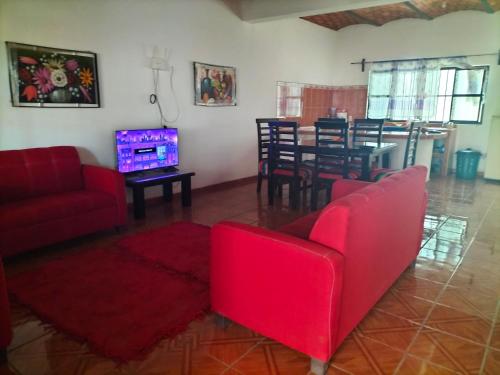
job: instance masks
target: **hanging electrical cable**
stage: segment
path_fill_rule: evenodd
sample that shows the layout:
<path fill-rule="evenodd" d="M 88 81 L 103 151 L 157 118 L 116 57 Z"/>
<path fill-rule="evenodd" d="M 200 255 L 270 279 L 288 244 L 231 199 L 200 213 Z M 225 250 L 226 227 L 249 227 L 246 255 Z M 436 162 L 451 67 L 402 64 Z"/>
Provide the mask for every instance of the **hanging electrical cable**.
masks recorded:
<path fill-rule="evenodd" d="M 152 69 L 153 75 L 153 93 L 151 94 L 149 99 L 151 104 L 156 104 L 160 115 L 160 125 L 163 127 L 168 127 L 168 124 L 172 123 L 177 121 L 180 115 L 180 109 L 176 93 L 174 87 L 173 83 L 174 71 L 174 67 L 170 65 L 169 70 L 170 71 L 169 78 L 169 86 L 175 103 L 176 111 L 176 115 L 174 119 L 169 120 L 164 114 L 160 100 L 159 93 L 160 69 Z"/>

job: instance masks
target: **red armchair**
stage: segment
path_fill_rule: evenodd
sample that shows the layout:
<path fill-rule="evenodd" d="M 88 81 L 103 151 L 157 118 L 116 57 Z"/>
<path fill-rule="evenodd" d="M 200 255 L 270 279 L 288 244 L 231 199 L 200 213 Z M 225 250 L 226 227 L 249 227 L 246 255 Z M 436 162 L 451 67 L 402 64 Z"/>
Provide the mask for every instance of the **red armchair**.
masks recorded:
<path fill-rule="evenodd" d="M 81 164 L 76 148 L 67 146 L 18 150 L 0 151 L 0 227 L 0 256 L 6 257 L 28 250 L 55 243 L 100 230 L 121 226 L 126 223 L 126 200 L 123 176 L 116 171 L 106 168 Z"/>
<path fill-rule="evenodd" d="M 426 167 L 412 167 L 372 184 L 358 181 L 342 180 L 335 183 L 331 203 L 318 213 L 313 213 L 277 231 L 273 231 L 237 223 L 221 222 L 212 228 L 211 268 L 211 299 L 213 311 L 312 357 L 312 371 L 323 375 L 325 365 L 340 344 L 404 270 L 417 256 L 421 241 L 427 197 L 425 191 Z"/>
<path fill-rule="evenodd" d="M 6 359 L 6 349 L 12 339 L 12 331 L 10 317 L 9 303 L 7 295 L 7 290 L 5 282 L 5 278 L 2 261 L 0 257 L 0 363 L 3 363 Z"/>

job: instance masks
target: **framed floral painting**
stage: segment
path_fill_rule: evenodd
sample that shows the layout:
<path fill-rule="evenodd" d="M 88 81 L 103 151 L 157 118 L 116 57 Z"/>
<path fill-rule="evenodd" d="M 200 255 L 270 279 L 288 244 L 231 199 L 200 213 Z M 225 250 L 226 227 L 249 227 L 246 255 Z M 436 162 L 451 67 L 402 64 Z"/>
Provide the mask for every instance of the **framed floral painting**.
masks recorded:
<path fill-rule="evenodd" d="M 12 105 L 23 107 L 68 107 L 73 108 L 100 107 L 96 53 L 77 51 L 23 44 L 10 42 L 6 42 L 9 67 L 9 71 Z"/>
<path fill-rule="evenodd" d="M 234 106 L 237 104 L 236 91 L 236 70 L 234 67 L 220 66 L 194 62 L 195 99 L 195 105 L 208 106 Z"/>

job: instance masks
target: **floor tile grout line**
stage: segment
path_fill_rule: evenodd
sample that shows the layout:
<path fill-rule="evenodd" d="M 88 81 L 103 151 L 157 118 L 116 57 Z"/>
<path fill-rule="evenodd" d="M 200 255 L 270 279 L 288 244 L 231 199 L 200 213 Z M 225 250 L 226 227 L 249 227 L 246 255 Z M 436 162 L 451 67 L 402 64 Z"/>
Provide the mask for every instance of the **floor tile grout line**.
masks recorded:
<path fill-rule="evenodd" d="M 352 373 L 352 372 L 342 368 L 342 367 L 336 365 L 330 362 L 329 363 L 328 367 L 331 368 L 329 367 L 336 369 L 337 369 L 349 375 L 355 375 L 355 373 Z"/>
<path fill-rule="evenodd" d="M 486 365 L 486 361 L 491 349 L 491 343 L 496 324 L 498 320 L 498 317 L 500 309 L 500 300 L 497 300 L 496 310 L 494 318 L 491 327 L 487 341 L 487 348 L 484 353 L 482 360 L 481 365 L 479 372 L 479 375 L 483 374 Z"/>
<path fill-rule="evenodd" d="M 39 339 L 50 334 L 54 334 L 54 332 L 51 332 L 52 326 L 49 331 L 45 332 L 40 335 L 30 339 L 30 340 L 27 341 L 12 348 L 8 347 L 7 351 L 9 354 L 14 352 L 23 347 L 26 345 L 30 344 Z"/>
<path fill-rule="evenodd" d="M 410 292 L 403 290 L 397 290 L 397 292 L 407 295 L 419 300 L 431 303 L 431 304 L 435 302 L 437 304 L 444 307 L 471 315 L 474 315 L 461 309 L 450 305 L 445 303 L 436 301 L 432 301 L 429 299 L 411 294 Z M 475 311 L 475 315 L 479 317 L 488 322 L 492 322 L 492 319 L 488 318 L 486 314 L 473 305 L 469 308 Z M 377 309 L 389 313 L 391 313 L 378 307 L 374 307 Z M 461 289 L 452 285 L 447 285 L 458 289 Z M 420 278 L 425 280 L 432 281 L 431 279 Z M 494 297 L 492 296 L 484 296 L 487 297 Z"/>
<path fill-rule="evenodd" d="M 264 341 L 266 340 L 266 337 L 262 337 L 261 340 L 260 340 L 253 345 L 239 357 L 232 362 L 228 365 L 228 369 L 224 370 L 223 373 L 224 373 L 234 368 L 234 364 L 235 365 L 240 361 L 249 353 L 257 347 Z M 237 369 L 233 369 L 236 370 L 237 372 Z"/>
<path fill-rule="evenodd" d="M 444 292 L 446 288 L 457 271 L 463 260 L 463 258 L 467 253 L 484 222 L 488 214 L 495 203 L 497 198 L 494 198 L 489 205 L 483 216 L 480 221 L 478 226 L 471 237 L 471 239 L 459 261 L 453 271 L 448 280 L 440 291 L 438 295 L 434 301 L 440 300 L 439 299 Z M 424 326 L 427 322 L 431 315 L 437 303 L 434 302 L 431 307 L 423 321 L 421 327 L 417 331 L 417 332 L 406 349 L 405 353 L 399 362 L 393 374 L 397 374 L 407 356 L 410 354 L 409 351 L 424 328 Z M 439 229 L 446 221 L 447 221 L 449 217 L 440 225 Z"/>
<path fill-rule="evenodd" d="M 409 353 L 408 353 L 406 358 L 410 357 L 411 358 L 419 360 L 427 364 L 429 364 L 435 367 L 437 367 L 450 371 L 457 373 L 459 373 L 455 370 L 450 368 L 443 365 L 424 358 L 421 358 L 413 354 Z"/>
<path fill-rule="evenodd" d="M 376 339 L 366 335 L 360 332 L 357 333 L 366 340 L 368 340 L 386 347 L 403 354 L 407 351 L 406 350 L 394 347 L 382 341 L 380 341 Z M 431 364 L 431 365 L 441 367 L 450 370 L 454 371 L 453 370 L 443 365 L 428 359 L 423 358 L 411 353 L 407 353 L 409 357 Z M 341 367 L 337 367 L 340 369 L 344 371 Z"/>
<path fill-rule="evenodd" d="M 14 373 L 19 375 L 23 375 L 12 362 L 8 361 L 7 365 L 9 369 L 14 371 Z"/>

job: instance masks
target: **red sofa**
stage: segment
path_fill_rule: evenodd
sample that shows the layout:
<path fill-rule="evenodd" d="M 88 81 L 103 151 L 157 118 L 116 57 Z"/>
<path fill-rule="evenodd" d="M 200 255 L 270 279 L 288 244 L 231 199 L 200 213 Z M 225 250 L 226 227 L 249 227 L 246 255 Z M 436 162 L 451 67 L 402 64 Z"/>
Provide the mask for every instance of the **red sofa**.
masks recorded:
<path fill-rule="evenodd" d="M 124 180 L 122 175 L 111 169 L 81 164 L 76 148 L 68 146 L 0 151 L 0 257 L 11 256 L 24 251 L 55 243 L 100 230 L 121 226 L 126 223 L 127 212 Z"/>
<path fill-rule="evenodd" d="M 414 261 L 420 248 L 427 197 L 425 188 L 426 168 L 417 166 L 396 173 L 376 183 L 342 180 L 335 182 L 332 194 L 332 202 L 322 210 L 304 217 L 276 231 L 260 228 L 238 223 L 220 222 L 212 228 L 211 266 L 211 301 L 213 310 L 221 315 L 312 357 L 312 371 L 321 374 L 335 350 L 408 266 Z"/>
<path fill-rule="evenodd" d="M 7 290 L 5 282 L 5 278 L 2 261 L 0 258 L 0 363 L 5 362 L 6 358 L 6 348 L 10 343 L 12 339 L 12 331 L 10 317 L 9 303 L 7 295 Z"/>

